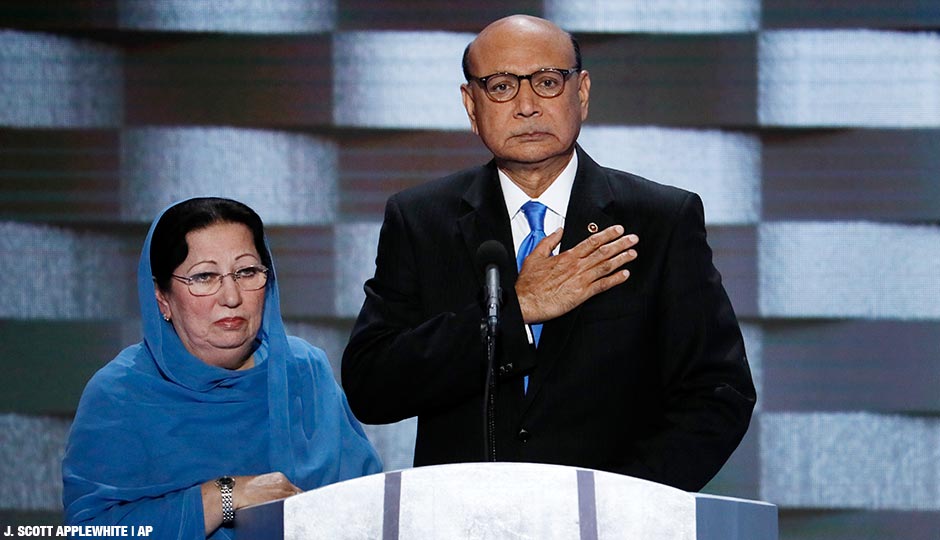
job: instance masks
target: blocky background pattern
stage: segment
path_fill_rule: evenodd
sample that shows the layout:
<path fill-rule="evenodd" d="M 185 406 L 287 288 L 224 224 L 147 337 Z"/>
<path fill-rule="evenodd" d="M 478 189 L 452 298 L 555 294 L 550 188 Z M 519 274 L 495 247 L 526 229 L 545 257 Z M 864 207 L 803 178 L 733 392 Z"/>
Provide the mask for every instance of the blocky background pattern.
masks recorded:
<path fill-rule="evenodd" d="M 368 2 L 360 0 L 79 0 L 51 3 L 9 0 L 0 5 L 0 462 L 0 523 L 56 523 L 61 515 L 59 464 L 71 417 L 87 377 L 125 346 L 140 339 L 133 272 L 146 228 L 155 213 L 172 200 L 205 193 L 232 196 L 256 208 L 269 226 L 289 330 L 324 348 L 336 365 L 363 297 L 362 282 L 371 276 L 382 209 L 389 194 L 489 159 L 486 150 L 470 132 L 459 97 L 461 51 L 477 30 L 493 19 L 519 11 L 549 18 L 578 35 L 593 82 L 591 112 L 579 142 L 601 163 L 701 193 L 716 259 L 743 326 L 760 398 L 751 430 L 739 450 L 706 491 L 778 503 L 782 539 L 940 538 L 940 8 L 936 0 L 525 0 L 465 2 Z M 367 428 L 390 470 L 410 466 L 414 420 Z"/>

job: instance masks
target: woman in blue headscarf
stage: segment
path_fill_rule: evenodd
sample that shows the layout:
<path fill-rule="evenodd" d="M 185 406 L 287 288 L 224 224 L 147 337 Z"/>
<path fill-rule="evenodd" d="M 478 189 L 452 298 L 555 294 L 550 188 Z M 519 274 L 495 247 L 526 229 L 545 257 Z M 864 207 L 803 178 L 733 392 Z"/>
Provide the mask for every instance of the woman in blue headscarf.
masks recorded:
<path fill-rule="evenodd" d="M 260 217 L 245 205 L 225 198 L 196 198 L 169 207 L 153 223 L 140 256 L 137 279 L 144 340 L 123 351 L 92 377 L 81 398 L 70 434 L 63 465 L 65 519 L 67 524 L 153 526 L 152 538 L 235 538 L 230 526 L 239 508 L 287 496 L 335 482 L 381 471 L 381 463 L 335 381 L 324 353 L 301 339 L 286 334 L 280 314 L 278 286 Z"/>

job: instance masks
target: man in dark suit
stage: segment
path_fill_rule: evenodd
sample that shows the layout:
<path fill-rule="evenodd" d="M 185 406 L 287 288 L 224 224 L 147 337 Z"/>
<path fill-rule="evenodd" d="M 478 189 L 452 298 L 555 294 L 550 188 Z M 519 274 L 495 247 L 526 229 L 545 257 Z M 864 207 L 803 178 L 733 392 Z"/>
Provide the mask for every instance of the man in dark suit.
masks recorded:
<path fill-rule="evenodd" d="M 479 245 L 496 238 L 525 263 L 502 272 L 504 299 L 497 345 L 495 451 L 496 460 L 556 463 L 617 472 L 697 491 L 720 469 L 745 434 L 756 398 L 739 327 L 706 242 L 702 202 L 697 195 L 597 165 L 575 142 L 588 109 L 591 76 L 580 66 L 580 52 L 574 38 L 545 19 L 515 15 L 492 23 L 468 46 L 463 63 L 468 82 L 460 87 L 472 128 L 494 155 L 492 162 L 400 193 L 389 199 L 380 236 L 375 276 L 365 284 L 366 298 L 343 358 L 342 380 L 353 411 L 365 423 L 389 423 L 418 415 L 415 466 L 485 460 L 483 406 L 487 358 L 481 336 L 483 275 L 473 262 Z M 540 226 L 548 234 L 526 257 L 529 248 L 541 237 Z"/>

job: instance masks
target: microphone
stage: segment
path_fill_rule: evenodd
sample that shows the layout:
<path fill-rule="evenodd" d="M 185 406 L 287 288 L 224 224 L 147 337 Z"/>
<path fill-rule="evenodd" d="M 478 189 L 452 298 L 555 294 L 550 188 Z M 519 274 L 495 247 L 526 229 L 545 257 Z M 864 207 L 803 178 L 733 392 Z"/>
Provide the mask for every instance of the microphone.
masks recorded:
<path fill-rule="evenodd" d="M 500 285 L 500 272 L 508 265 L 509 257 L 506 248 L 499 241 L 489 240 L 481 244 L 476 253 L 476 260 L 479 267 L 484 271 L 485 279 L 486 330 L 488 335 L 495 335 L 499 319 L 499 311 L 502 300 L 502 291 Z"/>

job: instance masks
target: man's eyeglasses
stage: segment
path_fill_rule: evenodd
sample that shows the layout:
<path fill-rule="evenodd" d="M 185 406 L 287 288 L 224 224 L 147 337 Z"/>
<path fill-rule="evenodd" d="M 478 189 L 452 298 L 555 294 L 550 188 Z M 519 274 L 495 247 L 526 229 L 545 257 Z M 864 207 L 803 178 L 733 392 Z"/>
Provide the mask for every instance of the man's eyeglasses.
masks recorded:
<path fill-rule="evenodd" d="M 221 288 L 224 277 L 231 276 L 233 280 L 242 291 L 253 291 L 261 289 L 266 285 L 268 276 L 268 269 L 261 265 L 243 267 L 230 273 L 222 274 L 211 272 L 200 272 L 187 277 L 171 274 L 172 277 L 186 284 L 191 294 L 195 296 L 208 296 L 218 292 Z"/>
<path fill-rule="evenodd" d="M 566 79 L 572 74 L 582 70 L 576 68 L 570 69 L 544 68 L 528 75 L 518 75 L 511 73 L 497 73 L 482 77 L 471 77 L 471 81 L 477 81 L 491 100 L 498 102 L 504 102 L 512 100 L 518 93 L 521 85 L 521 81 L 528 79 L 535 94 L 544 98 L 553 98 L 563 93 Z"/>

